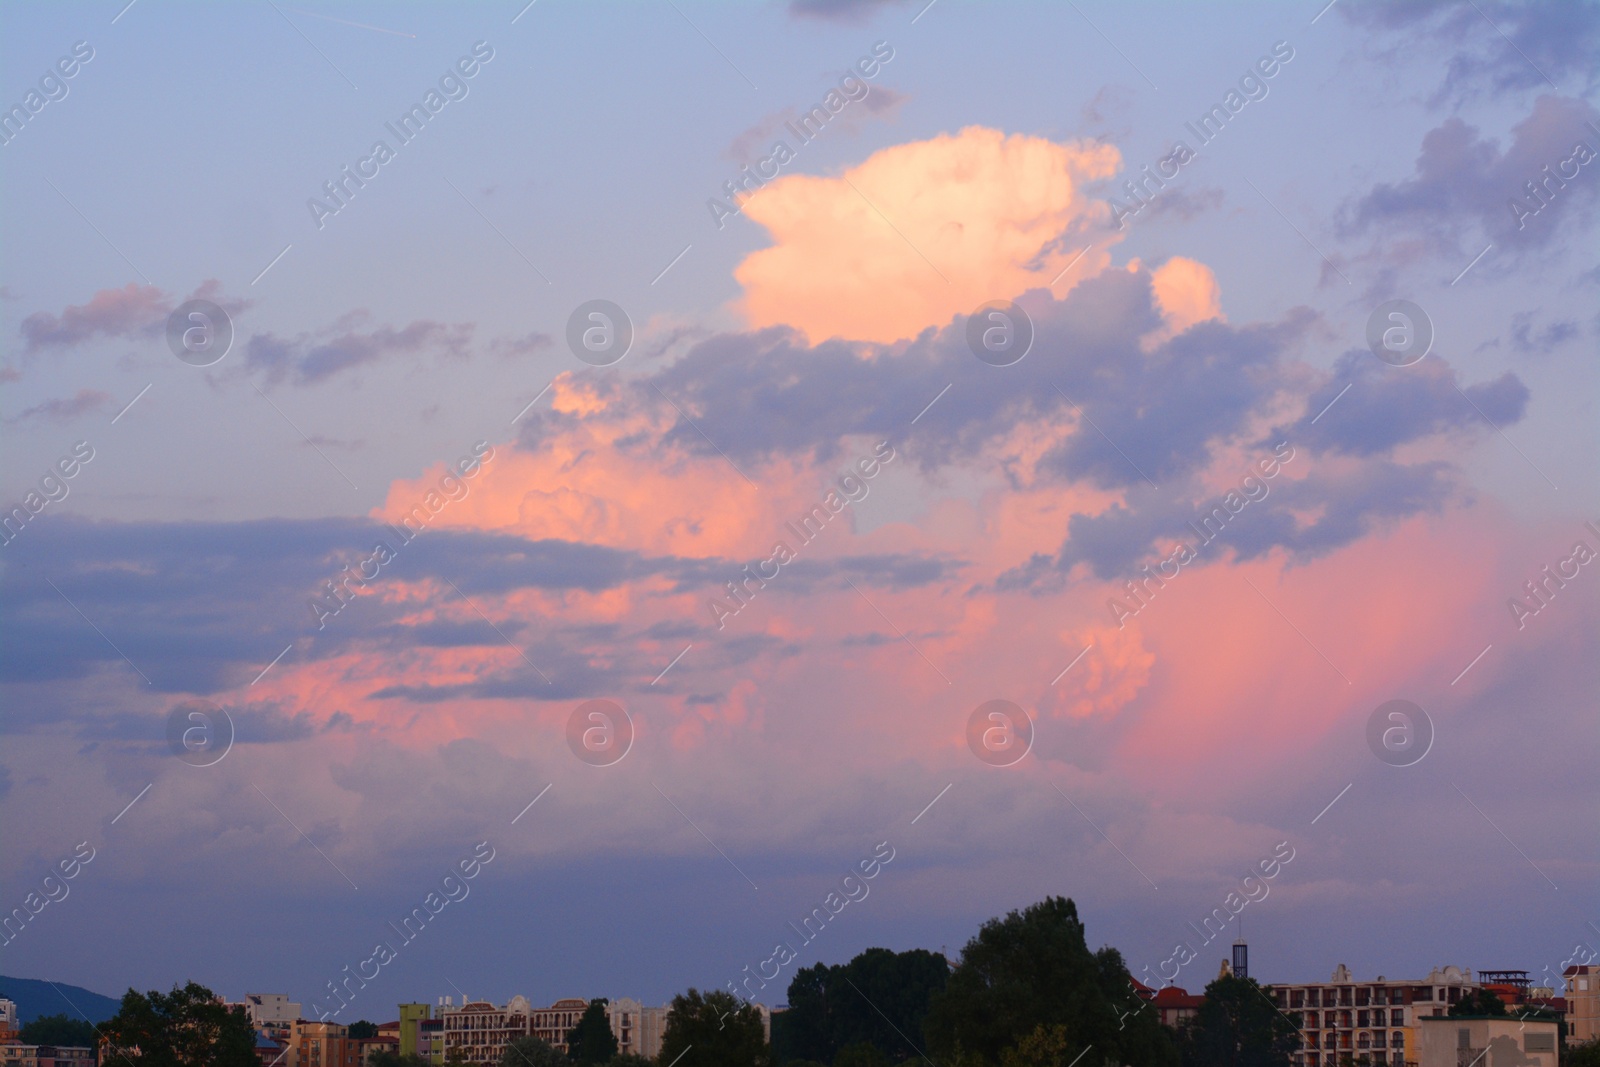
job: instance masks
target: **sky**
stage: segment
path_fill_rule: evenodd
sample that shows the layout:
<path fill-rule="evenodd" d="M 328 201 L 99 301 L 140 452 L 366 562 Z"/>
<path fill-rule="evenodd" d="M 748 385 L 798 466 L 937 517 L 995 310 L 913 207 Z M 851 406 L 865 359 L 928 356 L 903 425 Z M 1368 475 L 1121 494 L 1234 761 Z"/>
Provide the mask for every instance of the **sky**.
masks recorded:
<path fill-rule="evenodd" d="M 656 1004 L 693 985 L 781 1003 L 794 968 L 880 946 L 958 951 L 983 921 L 1056 893 L 1076 899 L 1091 943 L 1117 946 L 1137 977 L 1201 989 L 1242 930 L 1261 981 L 1420 975 L 1442 965 L 1551 974 L 1600 942 L 1595 759 L 1600 505 L 1595 485 L 1599 4 L 1072 4 L 833 0 L 756 3 L 203 4 L 117 2 L 1 7 L 0 282 L 0 725 L 2 972 L 119 993 L 199 980 L 227 996 L 282 991 L 341 1020 L 394 1018 L 399 1001 L 627 996 Z M 364 981 L 339 1007 L 328 985 L 353 971 Z"/>

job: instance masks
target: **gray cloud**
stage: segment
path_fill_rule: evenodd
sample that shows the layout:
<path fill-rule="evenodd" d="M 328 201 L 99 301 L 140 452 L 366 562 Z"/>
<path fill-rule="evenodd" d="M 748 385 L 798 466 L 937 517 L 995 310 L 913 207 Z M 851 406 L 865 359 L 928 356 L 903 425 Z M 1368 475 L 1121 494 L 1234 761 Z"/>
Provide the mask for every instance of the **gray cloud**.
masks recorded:
<path fill-rule="evenodd" d="M 26 342 L 25 352 L 32 353 L 47 349 L 76 346 L 97 337 L 122 338 L 140 336 L 153 336 L 160 331 L 164 319 L 173 306 L 171 299 L 156 286 L 131 283 L 123 288 L 98 291 L 85 305 L 69 305 L 59 316 L 43 311 L 28 315 L 21 323 L 20 331 Z"/>
<path fill-rule="evenodd" d="M 344 371 L 391 357 L 415 355 L 431 351 L 443 357 L 464 357 L 475 329 L 471 324 L 447 324 L 419 319 L 401 328 L 382 326 L 366 332 L 341 328 L 348 324 L 342 321 L 324 335 L 302 335 L 290 341 L 270 333 L 253 335 L 245 345 L 243 370 L 263 372 L 271 384 L 290 378 L 295 385 L 315 385 Z M 518 354 L 517 342 L 513 342 L 513 354 Z"/>
<path fill-rule="evenodd" d="M 1339 225 L 1345 236 L 1376 234 L 1381 240 L 1398 230 L 1422 236 L 1433 252 L 1460 255 L 1464 250 L 1463 231 L 1470 223 L 1497 245 L 1528 249 L 1552 243 L 1592 215 L 1600 186 L 1600 159 L 1590 161 L 1564 180 L 1557 171 L 1580 141 L 1600 153 L 1600 137 L 1591 125 L 1600 119 L 1600 112 L 1581 99 L 1544 95 L 1537 99 L 1530 114 L 1512 128 L 1511 142 L 1505 149 L 1456 116 L 1425 134 L 1412 177 L 1378 185 L 1342 210 Z M 1547 182 L 1543 205 L 1527 185 Z M 1512 209 L 1519 202 L 1529 213 Z"/>
<path fill-rule="evenodd" d="M 1594 87 L 1596 74 L 1594 58 L 1600 50 L 1600 5 L 1591 2 L 1545 3 L 1534 0 L 1486 0 L 1466 5 L 1447 0 L 1423 0 L 1402 4 L 1372 1 L 1341 4 L 1340 15 L 1360 28 L 1390 30 L 1404 35 L 1406 49 L 1414 49 L 1419 34 L 1435 37 L 1451 54 L 1442 92 L 1461 97 L 1487 88 L 1503 92 L 1535 88 L 1553 89 L 1569 79 L 1581 79 L 1586 89 Z"/>
<path fill-rule="evenodd" d="M 70 420 L 88 412 L 101 410 L 112 403 L 113 398 L 103 391 L 91 389 L 80 389 L 72 398 L 47 400 L 26 409 L 16 416 L 5 420 L 11 423 L 18 423 L 31 419 L 40 418 L 56 421 Z"/>

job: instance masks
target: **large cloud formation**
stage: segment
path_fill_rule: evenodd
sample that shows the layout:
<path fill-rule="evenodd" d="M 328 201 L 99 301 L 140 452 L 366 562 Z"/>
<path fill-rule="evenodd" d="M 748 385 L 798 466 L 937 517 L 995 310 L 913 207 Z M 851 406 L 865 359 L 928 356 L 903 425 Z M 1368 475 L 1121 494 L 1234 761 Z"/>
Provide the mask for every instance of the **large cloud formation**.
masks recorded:
<path fill-rule="evenodd" d="M 1086 233 L 1105 230 L 1106 205 L 1085 195 L 1082 185 L 1114 175 L 1121 156 L 1109 145 L 1062 143 L 970 126 L 958 133 L 883 149 L 835 178 L 793 174 L 770 183 L 744 204 L 744 213 L 771 232 L 774 246 L 752 253 L 734 272 L 745 291 L 743 306 L 752 326 L 787 325 L 818 341 L 835 337 L 886 342 L 907 338 L 991 300 L 1012 298 L 1031 288 L 1046 288 L 1089 241 Z M 1109 260 L 1103 248 L 1089 253 L 1063 286 L 1102 269 Z"/>

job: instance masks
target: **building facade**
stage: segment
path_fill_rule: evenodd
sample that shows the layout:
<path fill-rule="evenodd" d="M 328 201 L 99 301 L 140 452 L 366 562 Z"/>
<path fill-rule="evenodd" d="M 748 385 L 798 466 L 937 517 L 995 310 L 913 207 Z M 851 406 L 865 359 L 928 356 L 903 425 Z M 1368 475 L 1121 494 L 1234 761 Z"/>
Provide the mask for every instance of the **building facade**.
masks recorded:
<path fill-rule="evenodd" d="M 430 1005 L 423 1003 L 405 1003 L 398 1006 L 399 1016 L 397 1027 L 398 1049 L 401 1055 L 417 1055 L 419 1051 L 418 1033 L 420 1023 L 432 1017 Z"/>
<path fill-rule="evenodd" d="M 1435 969 L 1424 979 L 1389 980 L 1381 976 L 1369 981 L 1357 981 L 1341 963 L 1327 982 L 1274 984 L 1271 991 L 1276 1006 L 1286 1013 L 1299 1015 L 1301 1047 L 1293 1056 L 1294 1067 L 1336 1067 L 1347 1059 L 1355 1063 L 1399 1067 L 1417 1063 L 1418 1020 L 1446 1016 L 1450 1006 L 1478 987 L 1469 971 L 1450 966 Z"/>
<path fill-rule="evenodd" d="M 333 1023 L 297 1020 L 289 1027 L 287 1046 L 278 1062 L 281 1067 L 361 1067 L 363 1058 L 361 1042 L 348 1036 L 347 1026 Z"/>
<path fill-rule="evenodd" d="M 1561 1039 L 1558 1025 L 1555 1021 L 1527 1020 L 1503 1016 L 1439 1017 L 1428 1016 L 1421 1019 L 1418 1028 L 1417 1067 L 1557 1067 Z"/>
<path fill-rule="evenodd" d="M 447 1006 L 440 1012 L 444 1054 L 447 1060 L 458 1051 L 462 1062 L 473 1064 L 498 1064 L 507 1045 L 518 1038 L 534 1034 L 533 1019 L 536 1013 L 525 997 L 518 995 L 502 1008 L 485 1001 L 468 1001 L 458 1008 Z"/>
<path fill-rule="evenodd" d="M 252 1023 L 257 1029 L 286 1030 L 301 1017 L 301 1003 L 289 1001 L 286 994 L 247 994 L 239 1005 L 244 1007 Z"/>
<path fill-rule="evenodd" d="M 547 1008 L 535 1009 L 533 1013 L 532 1033 L 564 1053 L 568 1050 L 566 1034 L 578 1024 L 587 1007 L 587 1001 L 580 998 L 563 998 Z"/>
<path fill-rule="evenodd" d="M 1600 965 L 1590 964 L 1569 966 L 1564 972 L 1565 986 L 1564 996 L 1570 1043 L 1579 1044 L 1600 1038 Z"/>

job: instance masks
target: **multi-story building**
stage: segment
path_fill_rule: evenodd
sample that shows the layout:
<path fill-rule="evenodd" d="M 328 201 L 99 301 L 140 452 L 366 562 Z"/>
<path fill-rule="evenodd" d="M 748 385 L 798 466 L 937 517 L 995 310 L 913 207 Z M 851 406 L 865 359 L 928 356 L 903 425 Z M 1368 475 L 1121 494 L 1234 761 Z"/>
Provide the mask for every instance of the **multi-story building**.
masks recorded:
<path fill-rule="evenodd" d="M 670 1009 L 667 1005 L 659 1007 L 641 1007 L 640 1011 L 637 1038 L 638 1047 L 637 1054 L 653 1060 L 659 1055 Z"/>
<path fill-rule="evenodd" d="M 0 1062 L 7 1067 L 94 1067 L 97 1060 L 96 1050 L 90 1048 L 41 1045 L 8 1044 L 0 1047 Z"/>
<path fill-rule="evenodd" d="M 443 1064 L 445 1060 L 443 1020 L 439 1018 L 423 1019 L 418 1025 L 418 1056 L 431 1064 Z"/>
<path fill-rule="evenodd" d="M 534 1011 L 526 998 L 518 995 L 502 1008 L 485 1001 L 465 1002 L 458 1008 L 447 1005 L 441 1011 L 444 1053 L 447 1060 L 458 1049 L 463 1062 L 473 1064 L 498 1064 L 507 1045 L 518 1038 L 531 1035 L 544 1036 L 534 1030 L 533 1019 L 539 1013 Z M 562 1031 L 561 1049 L 565 1049 L 565 1031 Z"/>
<path fill-rule="evenodd" d="M 1184 988 L 1175 986 L 1166 986 L 1154 991 L 1148 1002 L 1157 1013 L 1160 1022 L 1165 1025 L 1175 1027 L 1195 1014 L 1205 999 L 1203 996 L 1191 994 Z"/>
<path fill-rule="evenodd" d="M 1272 997 L 1281 1011 L 1299 1014 L 1301 1047 L 1293 1056 L 1294 1067 L 1335 1067 L 1345 1062 L 1402 1066 L 1417 1063 L 1418 1020 L 1445 1016 L 1450 1006 L 1478 987 L 1469 971 L 1450 966 L 1435 969 L 1424 979 L 1389 980 L 1381 976 L 1369 981 L 1356 981 L 1344 964 L 1340 964 L 1328 982 L 1272 984 Z"/>
<path fill-rule="evenodd" d="M 580 998 L 566 998 L 556 1001 L 551 1007 L 533 1010 L 532 1033 L 563 1052 L 567 1051 L 567 1035 L 577 1024 L 586 1010 L 588 1002 Z"/>
<path fill-rule="evenodd" d="M 286 994 L 247 994 L 238 1006 L 243 1006 L 256 1029 L 285 1030 L 301 1017 L 301 1003 L 289 1001 Z"/>
<path fill-rule="evenodd" d="M 1514 1016 L 1476 1016 L 1450 1017 L 1425 1016 L 1419 1020 L 1416 1059 L 1417 1067 L 1472 1067 L 1479 1064 L 1490 1065 L 1513 1064 L 1522 1067 L 1557 1067 L 1560 1043 L 1560 1024 L 1546 1020 L 1520 1019 Z"/>
<path fill-rule="evenodd" d="M 20 1029 L 17 1006 L 14 1001 L 4 998 L 0 998 L 0 1028 L 12 1031 Z"/>
<path fill-rule="evenodd" d="M 1600 965 L 1589 964 L 1568 966 L 1564 972 L 1565 985 L 1564 996 L 1570 1043 L 1579 1044 L 1600 1038 Z"/>
<path fill-rule="evenodd" d="M 617 1041 L 619 1054 L 641 1055 L 638 1050 L 640 1019 L 644 1009 L 641 1003 L 634 999 L 625 997 L 609 1000 L 606 1006 L 606 1014 L 613 1034 Z"/>
<path fill-rule="evenodd" d="M 398 1048 L 402 1056 L 419 1054 L 418 1040 L 419 1023 L 432 1017 L 430 1005 L 423 1003 L 406 1003 L 398 1005 L 399 1015 L 396 1035 L 399 1043 Z M 380 1028 L 380 1035 L 384 1031 Z"/>
<path fill-rule="evenodd" d="M 361 1041 L 348 1037 L 348 1029 L 344 1025 L 326 1022 L 314 1022 L 297 1019 L 289 1028 L 287 1046 L 279 1062 L 280 1067 L 361 1067 L 362 1057 Z"/>

